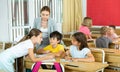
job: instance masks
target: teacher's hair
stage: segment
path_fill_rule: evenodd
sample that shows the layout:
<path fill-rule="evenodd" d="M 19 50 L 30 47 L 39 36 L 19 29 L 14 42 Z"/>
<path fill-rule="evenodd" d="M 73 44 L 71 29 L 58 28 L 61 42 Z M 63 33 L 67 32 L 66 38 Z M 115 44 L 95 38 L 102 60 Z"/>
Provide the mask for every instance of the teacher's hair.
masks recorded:
<path fill-rule="evenodd" d="M 47 6 L 43 6 L 41 10 L 40 11 L 40 12 L 44 11 L 48 11 L 50 14 L 50 8 Z"/>

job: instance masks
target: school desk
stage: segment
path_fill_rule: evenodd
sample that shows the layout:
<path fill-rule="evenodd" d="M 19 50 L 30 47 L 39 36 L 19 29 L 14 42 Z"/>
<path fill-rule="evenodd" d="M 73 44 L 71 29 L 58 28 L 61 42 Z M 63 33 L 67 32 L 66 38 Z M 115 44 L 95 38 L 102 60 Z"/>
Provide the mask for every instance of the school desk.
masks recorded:
<path fill-rule="evenodd" d="M 109 47 L 113 49 L 119 49 L 120 51 L 120 41 L 116 42 L 111 43 Z"/>
<path fill-rule="evenodd" d="M 91 34 L 91 37 L 95 39 L 101 36 L 99 35 L 101 34 Z"/>
<path fill-rule="evenodd" d="M 64 65 L 63 66 L 65 67 L 65 72 L 69 71 L 69 72 L 75 71 L 76 72 L 78 71 L 79 72 L 79 71 L 84 71 L 84 72 L 94 72 L 98 70 L 104 68 L 108 66 L 108 64 L 104 64 L 99 62 L 59 62 Z M 24 63 L 26 64 L 24 66 L 25 66 L 25 68 L 27 68 L 27 69 L 31 69 L 31 66 L 32 66 L 33 62 L 29 58 L 25 58 L 25 60 Z M 66 71 L 67 70 L 67 71 Z"/>
<path fill-rule="evenodd" d="M 106 61 L 109 65 L 110 66 L 120 67 L 120 50 L 119 49 L 115 49 L 105 48 L 99 48 L 102 49 L 105 51 L 105 63 Z"/>
<path fill-rule="evenodd" d="M 120 50 L 118 49 L 113 49 L 106 48 L 102 49 L 105 51 L 105 61 L 108 62 L 109 65 L 112 66 L 120 67 Z"/>

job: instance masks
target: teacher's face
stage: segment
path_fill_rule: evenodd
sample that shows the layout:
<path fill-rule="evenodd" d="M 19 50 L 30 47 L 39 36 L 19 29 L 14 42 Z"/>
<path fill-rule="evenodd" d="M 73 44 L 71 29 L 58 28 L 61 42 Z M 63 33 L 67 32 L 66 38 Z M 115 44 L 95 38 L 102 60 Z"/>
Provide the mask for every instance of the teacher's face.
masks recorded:
<path fill-rule="evenodd" d="M 48 20 L 48 19 L 50 15 L 51 14 L 47 11 L 43 11 L 42 10 L 41 15 L 42 20 L 46 20 L 44 21 Z"/>

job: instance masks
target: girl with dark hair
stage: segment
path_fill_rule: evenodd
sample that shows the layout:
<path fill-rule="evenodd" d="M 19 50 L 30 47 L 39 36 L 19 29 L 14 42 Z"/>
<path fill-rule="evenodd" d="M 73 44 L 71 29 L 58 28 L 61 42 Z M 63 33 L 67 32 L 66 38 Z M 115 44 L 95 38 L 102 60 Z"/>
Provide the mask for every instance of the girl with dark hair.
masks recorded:
<path fill-rule="evenodd" d="M 78 33 L 74 33 L 72 36 L 72 41 L 71 39 L 72 44 L 69 49 L 70 50 L 66 51 L 66 55 L 67 55 L 65 58 L 65 59 L 75 61 L 84 61 L 91 62 L 95 61 L 94 57 L 90 50 L 89 49 L 87 44 L 87 40 L 85 34 L 84 34 L 81 32 L 76 32 Z M 71 56 L 71 57 L 70 58 L 70 56 Z"/>
<path fill-rule="evenodd" d="M 39 30 L 34 28 L 29 32 L 30 33 L 22 38 L 24 39 L 21 39 L 19 43 L 16 45 L 12 47 L 7 49 L 4 51 L 0 53 L 0 59 L 1 57 L 0 62 L 0 70 L 4 71 L 5 72 L 14 72 L 14 65 L 13 65 L 15 61 L 13 61 L 17 58 L 24 56 L 28 54 L 28 55 L 33 62 L 35 62 L 43 60 L 50 59 L 54 57 L 53 55 L 48 55 L 44 57 L 40 58 L 36 58 L 34 55 L 34 51 L 33 53 L 34 47 L 37 43 L 40 44 L 42 40 L 42 32 Z"/>

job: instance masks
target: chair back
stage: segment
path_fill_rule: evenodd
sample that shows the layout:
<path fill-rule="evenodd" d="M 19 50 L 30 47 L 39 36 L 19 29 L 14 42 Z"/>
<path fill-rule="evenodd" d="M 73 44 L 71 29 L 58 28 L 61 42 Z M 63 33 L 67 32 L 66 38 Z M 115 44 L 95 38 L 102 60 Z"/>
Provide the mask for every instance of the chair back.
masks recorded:
<path fill-rule="evenodd" d="M 100 62 L 105 63 L 105 54 L 104 50 L 96 48 L 90 48 L 92 53 L 95 58 L 96 63 L 97 62 Z"/>
<path fill-rule="evenodd" d="M 95 61 L 98 62 L 102 62 L 104 64 L 108 62 L 105 62 L 105 54 L 104 50 L 96 48 L 90 48 L 92 53 L 95 58 Z M 104 72 L 104 68 L 101 69 L 95 72 Z"/>
<path fill-rule="evenodd" d="M 5 50 L 5 42 L 0 42 L 0 50 Z"/>

